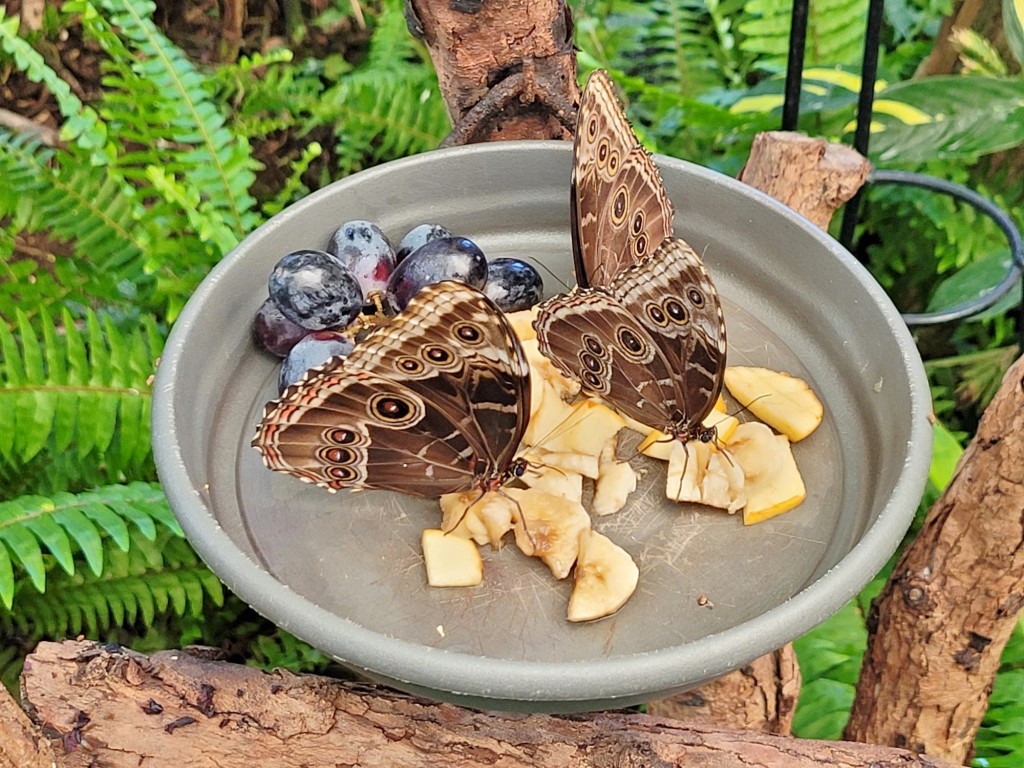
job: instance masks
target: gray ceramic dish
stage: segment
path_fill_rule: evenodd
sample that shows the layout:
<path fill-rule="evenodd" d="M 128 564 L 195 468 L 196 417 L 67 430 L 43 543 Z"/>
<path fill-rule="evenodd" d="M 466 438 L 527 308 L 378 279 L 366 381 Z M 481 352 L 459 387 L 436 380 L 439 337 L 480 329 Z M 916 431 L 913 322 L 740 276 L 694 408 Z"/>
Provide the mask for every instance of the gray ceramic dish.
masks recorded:
<path fill-rule="evenodd" d="M 373 219 L 395 240 L 421 222 L 438 222 L 475 240 L 488 255 L 529 258 L 572 284 L 568 207 L 571 149 L 567 142 L 521 142 L 471 146 L 423 154 L 362 172 L 306 197 L 251 234 L 211 272 L 183 311 L 167 343 L 155 385 L 153 429 L 158 472 L 170 502 L 192 544 L 227 586 L 279 625 L 365 675 L 405 690 L 485 708 L 566 711 L 631 705 L 692 687 L 736 668 L 802 634 L 835 612 L 878 572 L 907 530 L 925 483 L 930 459 L 929 392 L 918 353 L 896 310 L 872 278 L 832 239 L 782 205 L 730 178 L 675 159 L 656 158 L 676 208 L 676 231 L 702 253 L 726 306 L 730 363 L 764 365 L 806 377 L 825 404 L 825 422 L 794 449 L 808 488 L 808 500 L 791 512 L 751 528 L 724 513 L 663 502 L 664 465 L 639 457 L 648 473 L 622 513 L 596 521 L 596 527 L 630 551 L 642 570 L 639 590 L 617 615 L 589 625 L 572 625 L 563 618 L 571 583 L 555 581 L 539 562 L 524 557 L 512 546 L 485 554 L 485 584 L 472 589 L 442 590 L 425 587 L 418 534 L 439 521 L 436 503 L 386 493 L 330 494 L 264 468 L 249 443 L 265 402 L 275 395 L 276 364 L 250 340 L 250 318 L 266 296 L 266 278 L 280 255 L 299 247 L 324 247 L 331 232 L 346 219 Z M 548 294 L 561 288 L 548 276 Z"/>

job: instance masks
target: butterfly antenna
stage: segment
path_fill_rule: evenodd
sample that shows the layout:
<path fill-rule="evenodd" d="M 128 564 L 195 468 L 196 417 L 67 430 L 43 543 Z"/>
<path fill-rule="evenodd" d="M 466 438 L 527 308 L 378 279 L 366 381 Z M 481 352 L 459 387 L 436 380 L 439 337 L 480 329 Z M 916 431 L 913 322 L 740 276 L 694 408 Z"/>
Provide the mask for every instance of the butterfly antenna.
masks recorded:
<path fill-rule="evenodd" d="M 548 274 L 566 291 L 570 291 L 570 286 L 542 262 L 538 261 L 534 261 L 535 265 L 541 268 Z"/>
<path fill-rule="evenodd" d="M 445 532 L 446 536 L 458 528 L 465 519 L 472 508 L 474 506 L 481 501 L 488 491 L 480 488 L 480 493 L 475 500 L 466 506 L 459 518 L 454 525 Z"/>
<path fill-rule="evenodd" d="M 532 447 L 537 448 L 543 448 L 545 443 L 565 433 L 571 426 L 573 428 L 593 413 L 593 411 L 583 414 L 577 421 L 570 425 L 570 421 L 579 409 L 574 408 L 571 414 L 557 424 L 547 433 L 537 440 Z"/>
<path fill-rule="evenodd" d="M 536 551 L 537 547 L 536 543 L 530 531 L 524 514 L 521 506 L 517 500 L 509 495 L 500 487 L 497 492 L 501 495 L 510 500 L 517 510 L 517 519 L 521 524 L 524 532 L 532 548 Z"/>
<path fill-rule="evenodd" d="M 753 404 L 762 399 L 770 396 L 770 393 L 766 393 L 756 397 L 746 404 L 740 403 L 740 407 L 738 411 L 728 414 L 730 416 L 737 416 L 745 412 L 751 413 L 750 408 Z"/>

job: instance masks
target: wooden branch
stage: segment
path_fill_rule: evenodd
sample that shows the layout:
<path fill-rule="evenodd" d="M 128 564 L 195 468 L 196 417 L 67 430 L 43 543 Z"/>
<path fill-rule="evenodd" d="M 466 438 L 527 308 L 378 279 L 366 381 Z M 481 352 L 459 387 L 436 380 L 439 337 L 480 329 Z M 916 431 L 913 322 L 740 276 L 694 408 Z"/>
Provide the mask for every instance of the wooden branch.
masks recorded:
<path fill-rule="evenodd" d="M 803 215 L 825 230 L 836 210 L 856 193 L 864 183 L 871 166 L 866 159 L 850 147 L 791 132 L 772 131 L 759 134 L 753 142 L 749 159 L 740 174 L 739 179 L 779 200 Z"/>
<path fill-rule="evenodd" d="M 411 31 L 423 39 L 429 50 L 454 129 L 443 145 L 510 139 L 565 139 L 572 135 L 579 98 L 571 17 L 564 0 L 515 0 L 483 3 L 472 0 L 406 0 L 406 13 Z"/>
<path fill-rule="evenodd" d="M 984 713 L 1002 651 L 1024 607 L 1024 357 L 1010 367 L 997 394 L 984 413 L 975 436 L 963 455 L 950 485 L 931 509 L 921 532 L 899 560 L 886 587 L 873 606 L 869 619 L 869 641 L 846 738 L 902 746 L 965 762 Z"/>
<path fill-rule="evenodd" d="M 801 678 L 795 652 L 790 643 L 779 650 L 763 656 L 746 666 L 703 686 L 696 690 L 649 704 L 647 710 L 650 715 L 677 719 L 693 725 L 789 735 L 801 684 Z"/>
<path fill-rule="evenodd" d="M 0 768 L 51 768 L 55 760 L 55 755 L 48 742 L 32 724 L 29 719 L 0 684 Z"/>
<path fill-rule="evenodd" d="M 709 729 L 635 713 L 618 712 L 572 717 L 477 712 L 446 704 L 436 704 L 378 687 L 317 677 L 267 673 L 243 666 L 194 658 L 182 652 L 165 651 L 149 657 L 89 642 L 42 643 L 26 662 L 22 685 L 32 718 L 47 729 L 59 745 L 56 768 L 83 768 L 87 766 L 169 768 L 247 768 L 264 764 L 282 768 L 317 765 L 494 768 L 521 766 L 576 768 L 584 766 L 700 766 L 707 768 L 742 765 L 795 768 L 894 766 L 905 768 L 951 768 L 948 762 L 916 757 L 903 750 L 849 743 L 802 740 L 764 734 Z"/>

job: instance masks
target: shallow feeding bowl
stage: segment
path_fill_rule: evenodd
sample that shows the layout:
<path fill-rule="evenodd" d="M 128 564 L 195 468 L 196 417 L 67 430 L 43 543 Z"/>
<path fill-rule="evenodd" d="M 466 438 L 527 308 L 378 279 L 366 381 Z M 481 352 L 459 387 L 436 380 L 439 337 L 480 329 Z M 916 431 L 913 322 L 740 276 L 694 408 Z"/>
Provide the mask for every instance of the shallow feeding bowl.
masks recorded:
<path fill-rule="evenodd" d="M 383 492 L 333 494 L 264 468 L 250 442 L 266 401 L 276 396 L 277 363 L 251 341 L 250 320 L 267 294 L 267 276 L 281 255 L 298 248 L 323 248 L 334 229 L 351 218 L 376 221 L 395 241 L 418 223 L 439 223 L 476 241 L 490 258 L 509 256 L 533 260 L 573 285 L 568 206 L 572 146 L 567 142 L 507 142 L 430 152 L 363 171 L 306 197 L 253 232 L 208 275 L 177 320 L 164 351 L 155 386 L 153 428 L 157 466 L 164 489 L 189 541 L 227 586 L 265 616 L 358 672 L 404 690 L 481 708 L 566 711 L 628 706 L 698 686 L 794 639 L 832 615 L 880 570 L 907 530 L 924 488 L 930 461 L 929 390 L 916 348 L 896 309 L 866 271 L 829 236 L 778 202 L 728 177 L 672 158 L 656 157 L 676 209 L 675 228 L 703 257 L 723 298 L 729 337 L 728 362 L 786 370 L 809 381 L 825 406 L 824 423 L 793 449 L 809 494 L 801 506 L 769 521 L 745 528 L 739 515 L 664 500 L 665 465 L 641 456 L 633 463 L 649 470 L 621 513 L 595 520 L 595 527 L 630 552 L 640 569 L 640 587 L 618 614 L 590 624 L 572 624 L 564 618 L 572 580 L 556 581 L 538 560 L 524 557 L 514 545 L 485 553 L 485 582 L 475 588 L 437 589 L 426 586 L 419 543 L 420 532 L 440 524 L 438 502 Z M 549 294 L 564 290 L 542 269 Z"/>

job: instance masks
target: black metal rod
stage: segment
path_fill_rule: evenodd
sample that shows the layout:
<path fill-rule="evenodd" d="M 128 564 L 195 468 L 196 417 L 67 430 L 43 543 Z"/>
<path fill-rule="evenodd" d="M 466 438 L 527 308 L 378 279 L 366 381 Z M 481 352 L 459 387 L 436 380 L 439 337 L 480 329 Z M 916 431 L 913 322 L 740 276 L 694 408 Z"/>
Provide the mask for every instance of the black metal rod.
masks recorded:
<path fill-rule="evenodd" d="M 856 126 L 853 147 L 861 154 L 867 157 L 873 113 L 874 94 L 877 77 L 881 32 L 884 13 L 884 0 L 870 0 L 868 10 L 866 33 L 861 75 L 861 84 L 858 101 Z M 861 195 L 860 191 L 846 204 L 840 230 L 839 241 L 846 249 L 851 247 L 858 218 Z"/>
<path fill-rule="evenodd" d="M 1024 240 L 1012 217 L 993 201 L 964 186 L 928 175 L 896 170 L 883 171 L 873 170 L 869 175 L 865 186 L 883 184 L 892 184 L 916 187 L 947 195 L 970 205 L 994 221 L 1006 236 L 1011 256 L 1008 268 L 1000 282 L 980 296 L 952 307 L 925 313 L 906 313 L 901 316 L 909 326 L 934 325 L 959 320 L 975 315 L 991 307 L 1011 290 L 1024 272 Z M 1021 331 L 1024 327 L 1019 318 L 1017 330 Z"/>
<path fill-rule="evenodd" d="M 782 121 L 782 131 L 797 131 L 799 116 L 803 66 L 809 10 L 809 0 L 794 0 L 792 10 Z"/>

